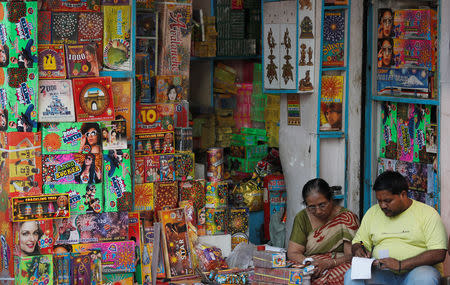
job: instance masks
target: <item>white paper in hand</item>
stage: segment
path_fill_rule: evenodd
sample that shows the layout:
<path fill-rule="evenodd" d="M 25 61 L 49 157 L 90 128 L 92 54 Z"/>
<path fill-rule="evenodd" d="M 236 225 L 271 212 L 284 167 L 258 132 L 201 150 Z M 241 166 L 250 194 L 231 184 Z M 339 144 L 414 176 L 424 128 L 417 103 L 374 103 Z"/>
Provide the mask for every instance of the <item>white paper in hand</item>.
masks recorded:
<path fill-rule="evenodd" d="M 372 264 L 375 259 L 373 258 L 369 258 L 353 257 L 352 259 L 351 274 L 351 279 L 371 279 L 371 270 Z"/>

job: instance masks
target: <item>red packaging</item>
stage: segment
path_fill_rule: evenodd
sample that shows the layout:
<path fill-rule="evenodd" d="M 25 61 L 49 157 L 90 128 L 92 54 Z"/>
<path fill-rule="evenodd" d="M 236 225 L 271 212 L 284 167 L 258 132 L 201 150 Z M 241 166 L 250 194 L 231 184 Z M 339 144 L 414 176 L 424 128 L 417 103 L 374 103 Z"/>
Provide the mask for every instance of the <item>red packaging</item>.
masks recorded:
<path fill-rule="evenodd" d="M 8 133 L 0 132 L 0 176 L 3 189 L 6 189 L 10 197 L 23 196 L 30 196 L 42 194 L 42 168 L 41 145 L 41 133 L 32 133 L 14 132 Z"/>
<path fill-rule="evenodd" d="M 50 44 L 51 42 L 51 19 L 52 13 L 49 11 L 39 11 L 38 32 L 38 41 L 39 45 L 44 44 Z"/>
<path fill-rule="evenodd" d="M 55 12 L 99 12 L 101 7 L 99 0 L 44 0 L 42 5 L 44 10 L 49 10 Z"/>
<path fill-rule="evenodd" d="M 66 79 L 66 63 L 65 58 L 64 45 L 60 44 L 55 44 L 49 45 L 39 44 L 38 49 L 38 59 L 39 75 L 39 79 Z"/>
<path fill-rule="evenodd" d="M 136 157 L 135 160 L 135 173 L 134 177 L 135 181 L 135 184 L 143 184 L 145 181 L 145 158 L 143 157 Z"/>
<path fill-rule="evenodd" d="M 94 121 L 92 122 L 103 121 L 109 121 L 114 120 L 114 108 L 111 87 L 112 86 L 111 77 L 95 77 L 91 78 L 77 78 L 73 79 L 73 86 L 74 98 L 77 120 L 79 122 Z"/>
<path fill-rule="evenodd" d="M 160 167 L 160 160 L 159 156 L 147 156 L 149 157 L 145 157 L 145 183 L 150 183 L 160 181 L 160 175 L 159 171 Z"/>
<path fill-rule="evenodd" d="M 161 181 L 155 183 L 156 188 L 155 193 L 156 193 L 156 197 L 154 203 L 155 211 L 159 211 L 164 208 L 175 208 L 177 207 L 178 197 L 178 186 L 176 181 L 170 182 L 165 182 Z"/>
<path fill-rule="evenodd" d="M 44 220 L 42 221 L 28 221 L 15 223 L 13 224 L 14 240 L 14 256 L 20 256 L 53 254 L 53 246 L 55 241 L 53 229 L 53 220 Z M 31 238 L 31 239 L 24 234 L 27 232 L 33 232 L 37 231 L 38 235 L 37 239 Z"/>

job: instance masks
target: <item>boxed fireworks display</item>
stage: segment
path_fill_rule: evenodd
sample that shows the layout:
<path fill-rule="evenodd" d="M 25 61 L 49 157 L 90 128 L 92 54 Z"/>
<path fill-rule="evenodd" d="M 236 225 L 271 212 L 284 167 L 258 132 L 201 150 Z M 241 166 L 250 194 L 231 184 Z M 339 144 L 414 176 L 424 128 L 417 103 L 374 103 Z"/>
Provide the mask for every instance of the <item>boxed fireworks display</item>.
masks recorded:
<path fill-rule="evenodd" d="M 66 45 L 67 68 L 68 76 L 69 78 L 86 77 L 92 77 L 99 76 L 99 63 L 97 59 L 96 46 L 95 44 L 82 44 L 78 45 Z"/>
<path fill-rule="evenodd" d="M 104 184 L 105 206 L 105 211 L 109 212 L 118 210 L 123 211 L 130 211 L 132 207 L 131 169 L 131 160 L 130 153 L 128 149 L 122 150 L 114 150 L 104 151 L 103 155 L 104 167 Z"/>
<path fill-rule="evenodd" d="M 14 197 L 11 200 L 12 214 L 11 212 L 12 221 L 14 222 L 55 219 L 60 218 L 60 219 L 69 217 L 70 215 L 69 199 L 67 194 L 52 194 L 54 195 L 36 196 Z"/>
<path fill-rule="evenodd" d="M 39 105 L 39 122 L 71 122 L 75 121 L 75 114 L 72 90 L 72 82 L 69 80 L 39 80 L 39 95 L 38 99 Z"/>
<path fill-rule="evenodd" d="M 127 148 L 126 124 L 126 120 L 118 120 L 116 121 L 104 121 L 99 124 L 101 129 L 103 150 L 118 150 Z"/>
<path fill-rule="evenodd" d="M 405 9 L 403 10 L 396 10 L 394 13 L 394 36 L 398 38 L 420 38 L 430 40 L 435 40 L 437 37 L 437 12 L 432 9 Z"/>
<path fill-rule="evenodd" d="M 156 76 L 156 102 L 163 103 L 183 100 L 187 100 L 188 94 L 188 81 L 186 76 L 176 75 L 162 75 L 160 76 Z"/>
<path fill-rule="evenodd" d="M 174 123 L 175 109 L 174 104 L 153 104 L 151 105 L 138 105 L 136 112 L 136 134 L 142 134 L 164 131 L 173 131 L 174 127 Z"/>
<path fill-rule="evenodd" d="M 53 259 L 52 255 L 39 255 L 35 256 L 28 256 L 20 257 L 18 261 L 18 273 L 16 279 L 16 284 L 53 284 Z"/>
<path fill-rule="evenodd" d="M 38 49 L 39 53 L 38 55 L 39 77 L 41 79 L 66 79 L 66 65 L 65 56 L 64 45 L 60 44 L 48 45 L 44 45 L 40 44 Z"/>
<path fill-rule="evenodd" d="M 115 120 L 126 120 L 126 127 L 127 139 L 131 141 L 131 115 L 132 109 L 131 105 L 132 101 L 132 83 L 130 79 L 125 81 L 112 81 L 112 90 L 114 105 Z"/>

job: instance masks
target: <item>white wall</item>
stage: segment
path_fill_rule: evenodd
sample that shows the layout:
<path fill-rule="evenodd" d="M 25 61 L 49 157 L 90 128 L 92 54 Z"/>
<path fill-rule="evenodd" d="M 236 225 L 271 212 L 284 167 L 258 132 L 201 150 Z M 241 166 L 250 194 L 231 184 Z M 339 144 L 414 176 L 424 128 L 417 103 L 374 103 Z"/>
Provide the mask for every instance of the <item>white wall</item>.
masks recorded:
<path fill-rule="evenodd" d="M 319 74 L 319 69 L 316 65 L 315 85 L 317 90 L 313 94 L 300 96 L 301 114 L 301 126 L 287 126 L 287 103 L 286 96 L 282 95 L 280 117 L 280 152 L 287 188 L 287 239 L 289 239 L 294 217 L 303 207 L 301 193 L 303 185 L 309 180 L 316 177 L 317 125 L 317 108 L 318 101 L 317 94 Z M 360 171 L 361 99 L 362 55 L 363 1 L 352 1 L 351 12 L 351 32 L 349 70 L 349 105 L 348 131 L 349 139 L 348 143 L 347 170 L 348 183 L 347 207 L 356 213 L 359 213 Z M 342 152 L 342 142 L 326 142 L 321 144 L 327 155 L 321 157 L 320 171 L 328 177 L 322 177 L 332 185 L 339 184 L 344 180 L 340 173 L 344 165 L 340 168 L 330 167 L 334 163 L 326 163 L 337 161 L 340 157 L 344 159 Z M 321 0 L 316 0 L 316 41 L 315 64 L 320 62 Z M 325 151 L 327 149 L 336 149 L 339 151 Z"/>

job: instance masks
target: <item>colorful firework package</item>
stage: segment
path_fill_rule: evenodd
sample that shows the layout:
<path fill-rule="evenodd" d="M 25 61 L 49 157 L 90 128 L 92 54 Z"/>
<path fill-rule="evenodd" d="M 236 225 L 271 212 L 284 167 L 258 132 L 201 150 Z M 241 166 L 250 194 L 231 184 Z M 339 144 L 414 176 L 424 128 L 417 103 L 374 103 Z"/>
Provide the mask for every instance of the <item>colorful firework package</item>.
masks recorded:
<path fill-rule="evenodd" d="M 158 157 L 160 158 L 160 167 L 160 169 L 159 167 L 160 175 L 160 180 L 163 181 L 174 181 L 175 179 L 175 163 L 174 156 L 172 155 L 162 155 Z"/>
<path fill-rule="evenodd" d="M 393 54 L 395 66 L 397 68 L 401 68 L 408 67 L 415 68 L 419 67 L 421 68 L 425 68 L 430 71 L 434 71 L 436 67 L 436 62 L 437 58 L 433 41 L 429 40 L 396 39 L 393 39 L 394 46 L 393 47 Z"/>
<path fill-rule="evenodd" d="M 38 32 L 38 41 L 39 45 L 44 44 L 51 44 L 52 40 L 52 26 L 51 28 L 52 19 L 51 21 L 52 16 L 52 12 L 48 11 L 39 11 Z"/>
<path fill-rule="evenodd" d="M 223 208 L 222 209 L 206 208 L 206 234 L 209 235 L 222 235 L 226 233 L 226 231 L 227 225 L 226 227 L 227 219 L 227 209 Z"/>
<path fill-rule="evenodd" d="M 192 275 L 193 271 L 190 253 L 189 243 L 187 229 L 187 225 L 185 215 L 184 208 L 176 208 L 178 209 L 163 210 L 158 213 L 162 225 L 164 257 L 167 273 L 169 278 L 181 276 Z"/>
<path fill-rule="evenodd" d="M 177 182 L 164 182 L 163 181 L 155 183 L 156 190 L 155 188 L 155 201 L 154 203 L 155 211 L 159 211 L 165 207 L 170 207 L 174 208 L 177 206 L 178 200 L 178 187 Z"/>
<path fill-rule="evenodd" d="M 345 25 L 345 10 L 328 10 L 324 12 L 323 35 L 323 50 L 322 54 L 323 58 L 323 66 L 327 67 L 334 66 L 344 66 L 344 55 Z"/>
<path fill-rule="evenodd" d="M 40 255 L 36 256 L 31 256 L 19 257 L 18 272 L 16 276 L 16 284 L 53 284 L 53 260 L 52 255 Z"/>
<path fill-rule="evenodd" d="M 142 105 L 138 105 L 136 108 L 136 134 L 143 134 L 164 131 L 174 131 L 174 124 L 175 108 L 174 104 L 160 104 Z"/>
<path fill-rule="evenodd" d="M 126 122 L 126 127 L 127 139 L 131 141 L 131 117 L 132 87 L 131 80 L 124 81 L 116 81 L 112 82 L 112 91 L 114 106 L 115 119 L 124 119 Z"/>
<path fill-rule="evenodd" d="M 145 134 L 136 134 L 136 155 L 151 155 L 168 154 L 175 153 L 174 142 L 174 132 L 173 131 L 169 132 L 161 132 Z"/>
<path fill-rule="evenodd" d="M 176 3 L 167 3 L 159 5 L 159 23 L 158 25 L 161 35 L 169 35 L 171 36 L 159 37 L 158 68 L 158 75 L 180 75 L 189 76 L 190 62 L 191 32 L 190 24 L 192 15 L 192 5 Z"/>
<path fill-rule="evenodd" d="M 72 84 L 70 80 L 39 80 L 39 95 L 38 99 L 39 105 L 39 122 L 71 122 L 75 121 L 75 114 L 72 90 Z"/>
<path fill-rule="evenodd" d="M 219 248 L 203 245 L 199 243 L 195 247 L 195 252 L 198 257 L 200 261 L 200 268 L 204 271 L 210 271 L 216 269 L 224 269 L 228 268 L 228 266 L 225 261 L 225 260 L 222 256 L 221 250 Z"/>
<path fill-rule="evenodd" d="M 96 129 L 100 132 L 100 126 L 96 123 L 75 123 L 64 122 L 60 123 L 53 123 L 43 124 L 42 130 L 43 144 L 43 154 L 59 154 L 81 152 L 89 152 L 93 149 L 86 144 L 82 147 L 82 141 L 89 129 Z M 100 138 L 100 134 L 96 134 L 98 135 Z"/>
<path fill-rule="evenodd" d="M 193 149 L 193 139 L 192 128 L 175 128 L 175 150 L 178 151 L 192 151 Z"/>
<path fill-rule="evenodd" d="M 322 76 L 321 96 L 320 117 L 320 131 L 338 131 L 342 129 L 342 121 L 343 111 L 342 106 L 343 102 L 344 76 Z"/>
<path fill-rule="evenodd" d="M 189 181 L 179 182 L 180 201 L 187 200 L 193 201 L 193 203 L 194 207 L 197 211 L 205 206 L 206 200 L 205 184 L 205 180 L 191 180 L 193 181 Z"/>
<path fill-rule="evenodd" d="M 44 10 L 49 10 L 55 12 L 100 12 L 100 0 L 80 0 L 82 1 L 74 0 L 43 0 L 43 6 Z"/>
<path fill-rule="evenodd" d="M 102 47 L 103 31 L 103 13 L 80 13 L 78 19 L 79 19 L 78 26 L 78 43 L 84 44 L 89 43 L 94 43 Z"/>
<path fill-rule="evenodd" d="M 156 103 L 163 103 L 183 100 L 187 100 L 188 94 L 188 87 L 189 81 L 185 76 L 177 75 L 157 75 L 156 78 Z"/>
<path fill-rule="evenodd" d="M 228 203 L 228 183 L 223 181 L 219 182 L 206 182 L 206 207 L 209 208 L 226 208 Z"/>
<path fill-rule="evenodd" d="M 195 175 L 195 156 L 193 152 L 181 152 L 175 154 L 175 179 L 176 181 L 180 181 L 193 180 Z"/>
<path fill-rule="evenodd" d="M 103 152 L 104 170 L 104 184 L 105 206 L 105 211 L 115 211 L 120 210 L 124 211 L 131 210 L 132 198 L 131 168 L 131 160 L 130 153 L 128 149 L 122 150 L 111 150 Z"/>
<path fill-rule="evenodd" d="M 431 106 L 427 105 L 421 105 L 415 104 L 414 114 L 414 153 L 413 162 L 429 163 L 433 163 L 434 155 L 429 154 L 426 149 L 427 134 L 426 130 L 426 126 L 430 124 L 431 118 Z"/>
<path fill-rule="evenodd" d="M 249 213 L 248 208 L 233 208 L 228 210 L 227 225 L 227 233 L 231 234 L 231 245 L 233 250 L 239 243 L 245 242 L 243 243 L 248 243 L 249 235 Z"/>
<path fill-rule="evenodd" d="M 126 120 L 117 120 L 115 121 L 104 121 L 100 122 L 100 126 L 102 134 L 102 140 L 103 150 L 118 150 L 127 148 L 126 124 Z"/>
<path fill-rule="evenodd" d="M 68 76 L 69 78 L 86 77 L 95 77 L 99 76 L 99 64 L 97 58 L 96 48 L 95 44 L 83 44 L 79 45 L 66 45 L 67 66 Z"/>
<path fill-rule="evenodd" d="M 79 215 L 73 215 L 69 218 L 56 220 L 54 221 L 55 241 L 56 244 L 66 244 L 89 243 L 95 242 L 118 241 L 126 240 L 128 235 L 128 230 L 129 220 L 127 212 L 114 212 L 108 213 L 95 214 L 95 213 Z"/>
<path fill-rule="evenodd" d="M 64 45 L 61 44 L 43 45 L 40 44 L 38 48 L 38 59 L 39 75 L 39 79 L 66 79 L 66 65 L 65 58 Z"/>
<path fill-rule="evenodd" d="M 406 9 L 404 10 L 398 10 L 394 12 L 394 22 L 393 24 L 395 28 L 394 32 L 396 38 L 424 38 L 428 40 L 435 40 L 437 35 L 437 14 L 435 10 L 431 9 Z"/>
<path fill-rule="evenodd" d="M 273 214 L 281 211 L 284 213 L 286 210 L 286 201 L 287 195 L 285 181 L 283 175 L 273 175 L 271 174 L 264 177 L 264 228 L 265 238 L 270 241 L 270 231 L 269 227 L 270 223 L 270 219 Z"/>
<path fill-rule="evenodd" d="M 134 274 L 132 273 L 116 273 L 114 274 L 103 274 L 103 284 L 126 285 L 132 285 L 134 281 Z"/>
<path fill-rule="evenodd" d="M 114 108 L 111 90 L 111 77 L 95 77 L 91 78 L 77 78 L 73 79 L 73 87 L 75 107 L 78 122 L 87 121 L 109 121 L 114 120 Z"/>
<path fill-rule="evenodd" d="M 74 252 L 83 252 L 90 251 L 94 249 L 100 249 L 102 258 L 101 262 L 102 264 L 102 273 L 112 273 L 135 272 L 135 241 L 122 241 L 120 242 L 109 242 L 99 243 L 81 244 L 77 244 L 73 245 Z"/>
<path fill-rule="evenodd" d="M 412 162 L 414 154 L 414 108 L 414 104 L 398 104 L 397 115 L 397 138 L 398 142 L 397 147 L 397 159 L 403 161 Z"/>
<path fill-rule="evenodd" d="M 103 54 L 103 63 L 105 67 L 114 70 L 123 70 L 127 71 L 131 70 L 131 58 L 130 60 L 131 53 L 130 49 L 131 23 L 131 6 L 103 6 L 104 21 Z"/>
<path fill-rule="evenodd" d="M 14 256 L 25 256 L 47 254 L 53 254 L 53 246 L 55 242 L 54 236 L 53 225 L 53 220 L 41 220 L 39 221 L 29 221 L 17 223 L 13 223 L 14 245 Z M 21 240 L 22 236 L 20 232 L 35 231 L 38 230 L 39 236 L 35 244 L 31 244 L 32 248 L 26 235 L 23 236 L 23 240 Z"/>
<path fill-rule="evenodd" d="M 66 12 L 56 12 L 51 14 L 51 18 L 52 24 L 51 23 L 52 35 L 52 43 L 57 44 L 76 44 L 78 39 L 78 13 Z"/>
<path fill-rule="evenodd" d="M 11 197 L 11 221 L 15 222 L 26 221 L 60 219 L 69 217 L 70 215 L 69 199 L 67 194 L 52 194 L 54 195 L 37 196 Z"/>
<path fill-rule="evenodd" d="M 397 103 L 393 102 L 383 102 L 381 105 L 381 114 L 380 151 L 380 157 L 384 158 L 397 159 L 397 107 Z"/>
<path fill-rule="evenodd" d="M 14 237 L 13 236 L 13 232 L 12 223 L 4 222 L 0 224 L 0 278 L 14 278 L 13 250 L 12 251 Z M 2 191 L 0 194 L 0 221 L 6 221 L 9 219 L 8 200 L 8 196 L 6 191 Z"/>
<path fill-rule="evenodd" d="M 54 184 L 52 185 L 44 185 L 43 188 L 45 194 L 67 193 L 69 196 L 70 210 L 72 214 L 99 213 L 103 211 L 104 202 L 102 184 L 62 184 Z"/>
<path fill-rule="evenodd" d="M 145 183 L 145 162 L 146 158 L 144 157 L 135 157 L 135 170 L 134 175 L 135 183 L 136 185 Z"/>
<path fill-rule="evenodd" d="M 413 96 L 426 99 L 432 96 L 431 91 L 432 93 L 431 83 L 433 80 L 433 73 L 425 70 L 415 69 L 406 69 L 408 68 L 396 69 L 378 68 L 377 73 L 377 91 L 379 95 Z M 414 89 L 413 93 L 410 89 Z"/>
<path fill-rule="evenodd" d="M 160 156 L 148 156 L 144 158 L 143 158 L 145 162 L 144 163 L 144 171 L 145 169 L 144 175 L 145 183 L 149 183 L 156 182 L 161 180 L 160 167 Z"/>
<path fill-rule="evenodd" d="M 38 102 L 37 98 L 38 90 L 38 68 L 0 68 L 0 112 L 4 115 L 6 120 L 8 123 L 0 127 L 0 131 L 17 132 L 37 132 L 37 118 Z"/>
<path fill-rule="evenodd" d="M 94 154 L 90 153 L 86 154 L 78 153 L 69 153 L 67 154 L 61 154 L 43 155 L 43 167 L 42 172 L 44 184 L 48 185 L 53 184 L 69 184 L 73 183 L 82 184 L 102 183 L 102 174 L 103 170 L 102 165 L 102 158 L 101 154 Z"/>
<path fill-rule="evenodd" d="M 70 253 L 57 253 L 53 255 L 54 265 L 54 269 L 56 277 L 56 284 L 66 285 L 70 285 Z"/>
<path fill-rule="evenodd" d="M 188 128 L 189 126 L 189 102 L 186 100 L 182 100 L 174 104 L 175 110 L 174 126 L 180 128 Z"/>
<path fill-rule="evenodd" d="M 143 275 L 141 252 L 142 252 L 141 247 L 142 246 L 141 241 L 140 213 L 138 212 L 130 212 L 128 213 L 129 219 L 129 223 L 128 240 L 132 240 L 135 241 L 135 251 L 137 264 L 136 265 L 136 281 L 138 284 L 142 284 L 142 273 Z"/>
<path fill-rule="evenodd" d="M 42 174 L 41 172 L 42 164 L 40 147 L 41 133 L 19 133 L 15 132 L 11 133 L 0 132 L 0 169 L 2 189 L 6 190 L 7 195 L 12 196 L 38 195 L 42 193 Z"/>
<path fill-rule="evenodd" d="M 145 184 L 141 184 L 135 185 L 135 200 L 134 209 L 137 211 L 149 211 L 154 209 L 154 184 L 152 183 L 143 183 Z"/>
<path fill-rule="evenodd" d="M 256 178 L 239 184 L 233 190 L 233 197 L 238 204 L 242 204 L 249 208 L 249 211 L 258 211 L 263 210 L 263 191 L 260 179 Z"/>

